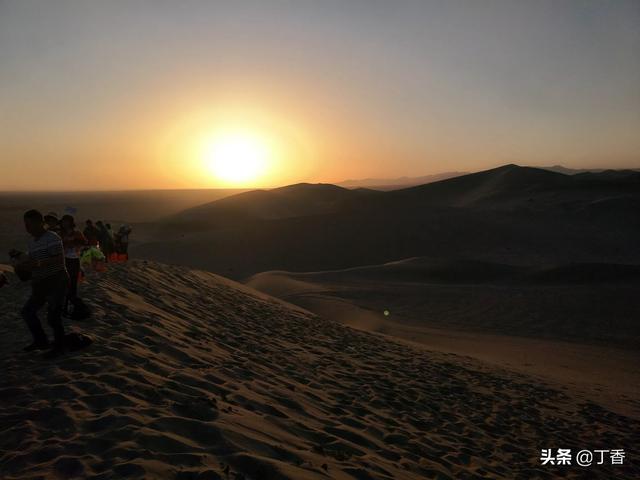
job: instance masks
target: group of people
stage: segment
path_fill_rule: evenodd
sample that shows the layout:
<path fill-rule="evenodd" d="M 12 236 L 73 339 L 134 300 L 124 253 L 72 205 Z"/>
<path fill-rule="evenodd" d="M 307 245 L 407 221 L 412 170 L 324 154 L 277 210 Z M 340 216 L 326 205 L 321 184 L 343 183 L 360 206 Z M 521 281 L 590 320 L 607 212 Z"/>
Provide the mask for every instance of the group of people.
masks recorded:
<path fill-rule="evenodd" d="M 16 274 L 23 280 L 31 279 L 32 292 L 22 310 L 22 315 L 31 333 L 34 341 L 23 349 L 29 351 L 51 349 L 44 356 L 52 359 L 65 351 L 65 337 L 62 316 L 77 317 L 80 310 L 87 309 L 78 296 L 78 283 L 81 273 L 81 258 L 90 251 L 101 251 L 106 262 L 116 254 L 127 257 L 131 228 L 127 225 L 122 225 L 115 234 L 108 223 L 87 221 L 83 231 L 77 229 L 73 215 L 65 215 L 60 218 L 53 212 L 43 215 L 39 210 L 29 210 L 24 215 L 25 230 L 33 237 L 29 243 L 27 254 L 13 249 L 10 253 Z M 50 343 L 38 317 L 38 311 L 47 304 L 47 320 L 54 333 L 54 344 Z"/>
<path fill-rule="evenodd" d="M 88 245 L 93 246 L 99 246 L 107 259 L 114 253 L 128 255 L 128 251 L 129 237 L 131 233 L 131 228 L 124 223 L 115 233 L 109 223 L 104 223 L 100 220 L 95 223 L 95 226 L 90 218 L 86 223 L 83 233 Z"/>
<path fill-rule="evenodd" d="M 114 232 L 110 223 L 103 223 L 100 219 L 94 224 L 90 218 L 85 223 L 85 227 L 82 232 L 76 231 L 79 234 L 83 235 L 83 245 L 90 246 L 98 246 L 107 258 L 113 253 L 124 254 L 128 254 L 129 237 L 131 233 L 131 227 L 126 224 L 122 224 L 117 231 Z M 71 215 L 65 215 L 59 220 L 56 212 L 51 212 L 43 216 L 47 229 L 55 233 L 60 234 L 65 228 L 65 222 L 71 222 L 73 224 L 72 228 L 75 232 L 75 221 Z M 66 226 L 69 230 L 69 223 Z"/>

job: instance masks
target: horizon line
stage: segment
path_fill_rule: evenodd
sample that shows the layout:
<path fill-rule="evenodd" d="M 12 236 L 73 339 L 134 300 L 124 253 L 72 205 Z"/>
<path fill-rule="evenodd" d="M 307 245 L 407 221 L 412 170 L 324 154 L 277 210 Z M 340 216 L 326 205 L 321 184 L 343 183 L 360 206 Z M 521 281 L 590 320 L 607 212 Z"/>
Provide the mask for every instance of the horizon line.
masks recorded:
<path fill-rule="evenodd" d="M 316 184 L 324 184 L 340 186 L 346 183 L 362 181 L 381 180 L 392 180 L 390 179 L 371 177 L 364 177 L 362 178 L 352 178 L 346 179 L 336 182 L 325 182 L 321 181 L 315 182 L 297 182 L 289 184 L 271 186 L 233 187 L 197 187 L 175 188 L 143 188 L 97 189 L 93 190 L 89 189 L 67 190 L 68 189 L 52 190 L 27 189 L 19 190 L 10 190 L 0 189 L 0 194 L 41 194 L 54 193 L 58 194 L 63 193 L 122 193 L 131 192 L 188 191 L 231 190 L 251 190 L 274 189 L 303 183 Z M 460 173 L 455 176 L 463 176 L 490 170 L 510 165 L 546 170 L 553 168 L 564 168 L 568 170 L 585 171 L 614 171 L 621 170 L 640 171 L 640 167 L 596 168 L 578 168 L 566 167 L 561 164 L 556 164 L 549 166 L 540 166 L 520 165 L 516 163 L 507 163 L 494 167 L 486 168 L 481 170 L 465 172 L 449 171 L 444 171 L 439 173 L 410 176 L 402 176 L 394 178 L 394 180 L 426 177 L 452 173 Z M 370 185 L 368 187 L 381 186 L 391 186 L 386 184 Z"/>

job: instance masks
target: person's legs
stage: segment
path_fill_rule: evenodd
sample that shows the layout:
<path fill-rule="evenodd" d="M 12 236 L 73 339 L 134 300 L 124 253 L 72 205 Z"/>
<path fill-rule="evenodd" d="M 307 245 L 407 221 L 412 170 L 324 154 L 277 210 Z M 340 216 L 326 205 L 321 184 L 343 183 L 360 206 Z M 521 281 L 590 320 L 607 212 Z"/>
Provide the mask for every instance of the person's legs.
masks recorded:
<path fill-rule="evenodd" d="M 80 268 L 80 260 L 72 258 L 66 258 L 65 260 L 67 269 L 69 276 L 69 287 L 64 307 L 64 312 L 68 314 L 69 312 L 69 303 L 75 304 L 77 300 L 78 279 Z"/>
<path fill-rule="evenodd" d="M 33 350 L 48 346 L 48 340 L 38 317 L 38 311 L 42 308 L 46 301 L 46 298 L 40 286 L 34 284 L 32 287 L 32 293 L 22 309 L 21 313 L 23 318 L 33 337 L 33 343 L 25 348 L 25 350 Z"/>
<path fill-rule="evenodd" d="M 47 318 L 48 322 L 54 333 L 54 348 L 61 351 L 64 347 L 64 329 L 62 319 L 62 311 L 68 288 L 68 278 L 66 274 L 61 275 L 57 275 L 51 279 L 51 286 L 47 293 L 47 301 L 48 305 Z"/>

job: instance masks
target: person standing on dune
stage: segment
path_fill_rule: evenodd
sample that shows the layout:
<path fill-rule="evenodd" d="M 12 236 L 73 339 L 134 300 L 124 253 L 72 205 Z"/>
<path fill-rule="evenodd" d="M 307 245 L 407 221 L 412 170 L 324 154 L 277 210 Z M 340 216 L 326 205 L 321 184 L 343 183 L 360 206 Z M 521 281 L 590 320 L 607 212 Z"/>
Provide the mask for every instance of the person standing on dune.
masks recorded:
<path fill-rule="evenodd" d="M 126 224 L 122 224 L 117 232 L 119 248 L 117 253 L 124 255 L 128 255 L 129 236 L 131 235 L 132 230 L 130 226 Z"/>
<path fill-rule="evenodd" d="M 48 212 L 44 217 L 45 225 L 46 229 L 60 235 L 60 225 L 57 214 L 54 212 Z"/>
<path fill-rule="evenodd" d="M 109 261 L 109 256 L 114 252 L 113 238 L 109 231 L 102 221 L 97 221 L 96 224 L 98 231 L 98 238 L 100 249 L 104 255 L 107 261 Z"/>
<path fill-rule="evenodd" d="M 65 263 L 70 279 L 68 292 L 64 307 L 65 314 L 69 315 L 69 304 L 78 305 L 78 280 L 80 272 L 80 249 L 87 244 L 86 238 L 81 231 L 77 230 L 73 216 L 69 215 L 64 215 L 60 221 L 61 233 L 65 255 Z"/>
<path fill-rule="evenodd" d="M 85 227 L 83 233 L 86 239 L 89 246 L 98 246 L 98 230 L 89 218 L 85 223 Z"/>
<path fill-rule="evenodd" d="M 41 213 L 36 210 L 29 210 L 24 215 L 25 230 L 33 237 L 28 246 L 28 255 L 23 255 L 17 260 L 16 269 L 31 272 L 32 292 L 21 312 L 33 337 L 33 342 L 23 349 L 26 351 L 43 350 L 49 347 L 49 342 L 38 317 L 38 311 L 47 303 L 47 320 L 54 333 L 53 349 L 44 356 L 51 359 L 64 352 L 64 341 L 65 335 L 62 320 L 62 310 L 66 295 L 69 279 L 65 264 L 63 245 L 61 238 L 55 233 L 46 229 L 44 219 Z"/>
<path fill-rule="evenodd" d="M 116 251 L 115 240 L 115 236 L 112 228 L 110 224 L 106 222 L 105 227 L 105 228 L 107 232 L 109 240 L 111 244 L 111 253 L 115 253 L 117 250 Z"/>

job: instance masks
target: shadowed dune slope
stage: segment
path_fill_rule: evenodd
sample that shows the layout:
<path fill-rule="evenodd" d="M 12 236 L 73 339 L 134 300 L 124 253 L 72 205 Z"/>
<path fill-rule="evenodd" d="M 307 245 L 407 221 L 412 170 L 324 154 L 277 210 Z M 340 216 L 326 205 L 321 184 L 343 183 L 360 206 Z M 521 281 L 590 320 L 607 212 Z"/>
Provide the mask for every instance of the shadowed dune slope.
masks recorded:
<path fill-rule="evenodd" d="M 346 190 L 335 186 L 301 184 L 274 190 L 247 192 L 183 212 L 154 225 L 151 232 L 132 249 L 135 256 L 213 271 L 235 279 L 243 279 L 258 272 L 270 270 L 307 271 L 330 270 L 384 263 L 410 257 L 472 258 L 495 263 L 542 264 L 579 263 L 640 263 L 640 215 L 640 173 L 631 171 L 591 173 L 571 176 L 534 168 L 508 165 L 499 168 L 407 189 L 384 192 Z"/>
<path fill-rule="evenodd" d="M 390 193 L 390 196 L 401 197 L 419 197 L 421 201 L 428 201 L 434 204 L 443 204 L 455 206 L 464 206 L 495 198 L 505 197 L 510 195 L 541 191 L 548 189 L 561 188 L 572 183 L 572 177 L 559 173 L 531 167 L 522 167 L 510 164 L 493 169 L 443 180 L 438 182 L 414 187 Z"/>
<path fill-rule="evenodd" d="M 531 167 L 525 167 L 512 164 L 496 168 L 388 193 L 388 198 L 417 200 L 423 203 L 461 207 L 470 206 L 513 208 L 525 202 L 530 209 L 542 200 L 543 206 L 572 206 L 577 202 L 609 197 L 613 195 L 622 195 L 637 194 L 640 186 L 640 173 L 632 170 L 608 170 L 600 172 L 588 172 L 572 175 Z"/>
<path fill-rule="evenodd" d="M 312 278 L 316 280 L 330 281 L 334 280 L 339 281 L 348 280 L 368 283 L 374 282 L 413 283 L 417 282 L 471 284 L 494 283 L 516 283 L 520 285 L 543 283 L 549 284 L 616 283 L 640 283 L 640 265 L 594 263 L 557 265 L 523 266 L 493 263 L 466 259 L 448 259 L 421 257 L 416 257 L 383 264 L 349 268 L 348 269 L 311 272 L 293 272 L 277 271 L 265 272 L 261 274 L 284 274 L 298 278 Z"/>
<path fill-rule="evenodd" d="M 266 271 L 247 278 L 247 285 L 318 313 L 308 302 L 320 299 L 348 303 L 378 316 L 386 309 L 394 313 L 388 320 L 406 325 L 554 340 L 561 340 L 635 350 L 640 340 L 640 326 L 637 321 L 640 316 L 640 265 L 610 264 L 599 263 L 520 266 L 461 259 L 451 260 L 436 258 L 419 257 L 384 264 L 330 271 L 306 272 Z M 383 331 L 383 325 L 373 322 L 375 331 Z"/>
<path fill-rule="evenodd" d="M 13 282 L 0 291 L 3 310 L 0 325 L 0 352 L 3 374 L 0 378 L 0 470 L 2 478 L 209 479 L 228 478 L 256 480 L 288 479 L 551 478 L 562 469 L 564 478 L 580 478 L 583 470 L 539 466 L 540 448 L 632 448 L 640 423 L 590 403 L 577 402 L 558 391 L 538 385 L 526 376 L 480 367 L 468 359 L 420 350 L 326 320 L 212 274 L 142 261 L 114 267 L 85 286 L 85 296 L 94 308 L 94 318 L 77 326 L 94 337 L 94 345 L 51 362 L 15 350 L 28 338 L 16 312 L 27 291 Z M 590 478 L 637 478 L 640 468 L 632 463 L 623 467 L 593 466 Z"/>
<path fill-rule="evenodd" d="M 379 192 L 362 188 L 352 190 L 329 184 L 314 184 L 302 183 L 268 190 L 255 190 L 234 195 L 189 209 L 164 219 L 164 224 L 186 227 L 198 230 L 212 228 L 222 228 L 249 221 L 278 219 L 332 213 L 338 210 L 342 203 L 348 199 L 375 194 Z"/>
<path fill-rule="evenodd" d="M 379 178 L 351 179 L 338 183 L 339 186 L 350 188 L 360 187 L 371 188 L 378 190 L 393 190 L 440 181 L 446 179 L 468 174 L 468 172 L 443 172 L 443 173 L 428 175 L 417 177 Z"/>

